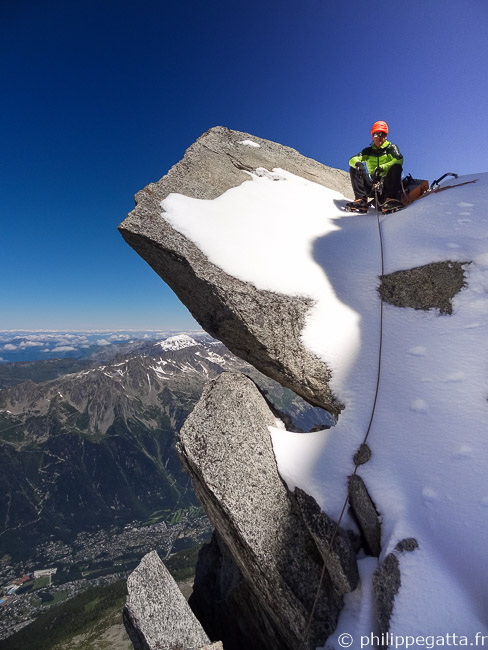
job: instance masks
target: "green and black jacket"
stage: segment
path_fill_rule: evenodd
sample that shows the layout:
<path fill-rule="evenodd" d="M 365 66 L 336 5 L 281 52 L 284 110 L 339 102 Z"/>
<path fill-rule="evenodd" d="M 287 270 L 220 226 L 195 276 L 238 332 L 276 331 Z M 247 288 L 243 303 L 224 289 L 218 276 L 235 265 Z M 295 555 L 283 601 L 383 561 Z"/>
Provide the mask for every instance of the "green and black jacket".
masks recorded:
<path fill-rule="evenodd" d="M 378 149 L 372 145 L 364 149 L 355 156 L 350 159 L 349 163 L 350 167 L 355 167 L 356 163 L 361 162 L 365 162 L 369 173 L 372 175 L 378 165 L 381 170 L 381 175 L 385 176 L 393 165 L 398 164 L 403 165 L 403 158 L 397 146 L 386 139 L 382 146 Z"/>

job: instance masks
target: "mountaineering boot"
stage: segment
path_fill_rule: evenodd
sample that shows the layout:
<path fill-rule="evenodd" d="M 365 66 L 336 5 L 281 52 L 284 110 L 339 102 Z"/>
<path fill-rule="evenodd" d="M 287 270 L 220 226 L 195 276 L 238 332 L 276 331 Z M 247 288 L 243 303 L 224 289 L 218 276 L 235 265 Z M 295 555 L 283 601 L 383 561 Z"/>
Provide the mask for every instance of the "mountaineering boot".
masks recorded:
<path fill-rule="evenodd" d="M 382 210 L 383 214 L 389 214 L 396 211 L 400 210 L 405 207 L 402 202 L 396 199 L 391 198 L 387 198 L 382 206 Z"/>
<path fill-rule="evenodd" d="M 366 213 L 368 208 L 368 202 L 366 197 L 361 197 L 363 198 L 359 198 L 352 202 L 346 203 L 345 208 L 350 211 L 353 212 Z"/>

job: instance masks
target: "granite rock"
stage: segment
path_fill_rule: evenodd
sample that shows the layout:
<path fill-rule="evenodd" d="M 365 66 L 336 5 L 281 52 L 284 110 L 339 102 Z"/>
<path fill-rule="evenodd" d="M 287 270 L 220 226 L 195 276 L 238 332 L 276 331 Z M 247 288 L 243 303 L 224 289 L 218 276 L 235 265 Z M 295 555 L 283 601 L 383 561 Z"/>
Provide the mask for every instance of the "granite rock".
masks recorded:
<path fill-rule="evenodd" d="M 362 443 L 357 451 L 354 456 L 353 459 L 354 464 L 357 466 L 367 463 L 371 458 L 371 450 L 367 443 Z"/>
<path fill-rule="evenodd" d="M 295 650 L 302 646 L 309 616 L 319 587 L 323 560 L 303 520 L 301 512 L 278 472 L 268 427 L 275 425 L 275 420 L 265 401 L 251 380 L 241 375 L 225 373 L 207 385 L 201 399 L 187 420 L 180 434 L 179 452 L 183 465 L 192 477 L 195 491 L 218 532 L 219 537 L 240 573 L 229 571 L 227 583 L 231 592 L 237 587 L 246 593 L 246 600 L 262 613 L 259 625 L 264 638 L 254 637 L 254 647 L 274 647 L 281 650 Z M 342 595 L 347 589 L 342 576 L 332 579 L 328 573 L 319 591 L 318 600 L 305 648 L 316 648 L 334 630 L 339 612 L 343 604 Z M 221 637 L 226 650 L 250 645 L 229 646 L 226 637 Z M 211 576 L 213 568 L 206 572 Z"/>
<path fill-rule="evenodd" d="M 322 511 L 314 498 L 299 488 L 295 488 L 295 496 L 300 512 L 309 532 L 312 537 L 325 564 L 335 590 L 342 595 L 354 590 L 359 582 L 359 575 L 355 551 L 349 534 L 338 526 Z"/>
<path fill-rule="evenodd" d="M 394 553 L 389 553 L 378 567 L 374 573 L 372 579 L 374 600 L 378 625 L 381 634 L 385 639 L 390 627 L 390 621 L 393 613 L 395 600 L 401 586 L 401 576 L 400 563 L 398 555 L 407 552 L 413 552 L 419 548 L 419 544 L 415 538 L 405 538 L 397 543 Z"/>
<path fill-rule="evenodd" d="M 143 557 L 138 567 L 130 574 L 127 583 L 128 594 L 123 614 L 124 624 L 135 650 L 195 650 L 208 645 L 210 641 L 186 601 L 175 582 L 155 551 Z"/>
<path fill-rule="evenodd" d="M 392 616 L 395 598 L 401 586 L 401 577 L 399 563 L 398 559 L 395 554 L 391 553 L 385 557 L 383 562 L 375 571 L 372 578 L 374 599 L 376 606 L 376 614 L 379 628 L 381 635 L 386 635 L 389 630 L 391 616 Z"/>
<path fill-rule="evenodd" d="M 437 262 L 406 270 L 397 271 L 380 277 L 381 283 L 378 290 L 383 300 L 390 304 L 401 307 L 409 307 L 420 310 L 438 309 L 441 314 L 452 314 L 452 299 L 466 284 L 463 266 L 468 263 L 446 261 Z"/>
<path fill-rule="evenodd" d="M 360 529 L 365 549 L 367 553 L 373 556 L 378 557 L 381 551 L 381 528 L 380 523 L 376 509 L 363 480 L 359 475 L 355 474 L 349 478 L 349 502 L 351 509 Z"/>
<path fill-rule="evenodd" d="M 312 305 L 311 299 L 258 290 L 251 284 L 232 277 L 210 262 L 198 248 L 161 217 L 161 201 L 173 192 L 196 198 L 213 199 L 229 189 L 249 180 L 248 171 L 264 168 L 270 170 L 278 167 L 343 193 L 350 192 L 350 182 L 346 172 L 324 166 L 288 147 L 244 133 L 216 126 L 204 134 L 188 149 L 182 161 L 176 164 L 160 181 L 150 184 L 136 195 L 136 207 L 119 227 L 122 237 L 139 253 L 173 290 L 205 330 L 223 342 L 230 350 L 265 374 L 297 393 L 312 404 L 324 408 L 336 416 L 344 407 L 329 387 L 331 372 L 326 363 L 304 348 L 300 337 L 306 316 Z M 250 141 L 259 146 L 245 145 Z"/>
<path fill-rule="evenodd" d="M 407 552 L 412 552 L 419 548 L 418 541 L 414 538 L 405 538 L 397 543 L 395 548 L 398 552 L 402 553 Z"/>

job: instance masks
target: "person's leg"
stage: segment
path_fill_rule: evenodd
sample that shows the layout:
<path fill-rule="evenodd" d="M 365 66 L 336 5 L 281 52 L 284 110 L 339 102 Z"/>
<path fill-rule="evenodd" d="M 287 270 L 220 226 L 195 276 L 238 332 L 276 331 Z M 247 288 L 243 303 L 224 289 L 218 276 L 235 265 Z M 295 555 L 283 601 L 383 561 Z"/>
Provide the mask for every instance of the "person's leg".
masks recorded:
<path fill-rule="evenodd" d="M 383 183 L 382 200 L 391 199 L 400 200 L 402 192 L 401 183 L 402 166 L 394 163 L 384 178 Z"/>
<path fill-rule="evenodd" d="M 372 185 L 371 181 L 365 170 L 363 164 L 359 167 L 350 167 L 349 169 L 351 182 L 354 194 L 355 199 L 364 198 L 370 196 Z"/>

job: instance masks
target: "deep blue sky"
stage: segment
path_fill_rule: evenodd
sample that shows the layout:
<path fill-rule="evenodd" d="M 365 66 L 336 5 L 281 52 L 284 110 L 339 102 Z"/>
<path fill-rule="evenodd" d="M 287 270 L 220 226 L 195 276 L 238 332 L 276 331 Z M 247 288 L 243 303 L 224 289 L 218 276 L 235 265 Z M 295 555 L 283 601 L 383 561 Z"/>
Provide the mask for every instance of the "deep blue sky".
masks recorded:
<path fill-rule="evenodd" d="M 348 158 L 369 143 L 370 126 L 377 118 L 390 123 L 390 136 L 405 156 L 405 171 L 432 180 L 445 171 L 468 173 L 487 171 L 488 113 L 488 3 L 484 0 L 411 0 L 407 2 L 347 0 L 208 0 L 0 0 L 1 138 L 1 197 L 0 328 L 188 328 L 195 323 L 170 290 L 122 239 L 115 228 L 134 206 L 133 195 L 148 183 L 158 179 L 183 156 L 185 149 L 211 126 L 222 125 L 286 144 L 328 165 L 346 169 Z"/>

